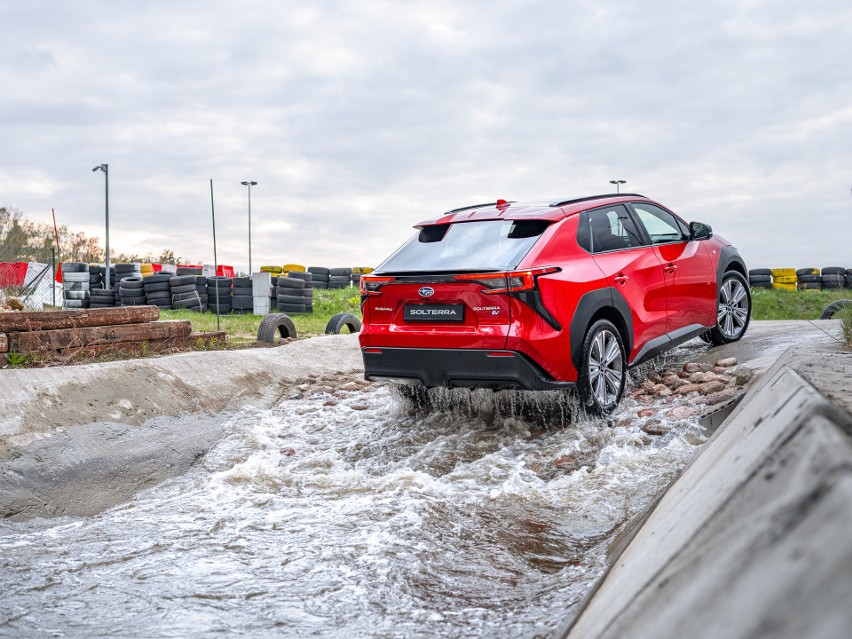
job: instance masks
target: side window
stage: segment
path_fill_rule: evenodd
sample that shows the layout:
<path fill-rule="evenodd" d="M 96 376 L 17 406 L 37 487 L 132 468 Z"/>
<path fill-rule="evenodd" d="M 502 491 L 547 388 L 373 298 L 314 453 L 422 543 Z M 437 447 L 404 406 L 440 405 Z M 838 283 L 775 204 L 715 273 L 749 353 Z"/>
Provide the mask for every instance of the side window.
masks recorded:
<path fill-rule="evenodd" d="M 643 245 L 636 227 L 624 206 L 618 205 L 585 212 L 580 215 L 577 239 L 579 245 L 590 253 L 597 253 L 622 249 L 633 248 Z"/>
<path fill-rule="evenodd" d="M 660 244 L 685 241 L 689 239 L 688 228 L 673 215 L 657 206 L 645 203 L 632 203 L 633 208 L 647 232 L 653 244 Z"/>

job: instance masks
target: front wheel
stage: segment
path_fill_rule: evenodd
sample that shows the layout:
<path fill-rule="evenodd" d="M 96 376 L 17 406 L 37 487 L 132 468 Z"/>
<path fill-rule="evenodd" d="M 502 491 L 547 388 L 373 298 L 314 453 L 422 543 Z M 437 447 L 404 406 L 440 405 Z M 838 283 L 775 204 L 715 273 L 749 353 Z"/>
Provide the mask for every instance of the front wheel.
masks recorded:
<path fill-rule="evenodd" d="M 581 400 L 588 411 L 600 415 L 611 413 L 619 403 L 624 390 L 626 374 L 626 361 L 624 345 L 618 329 L 608 320 L 598 320 L 589 328 L 583 343 L 578 383 L 578 388 Z"/>
<path fill-rule="evenodd" d="M 738 341 L 745 333 L 750 320 L 751 308 L 751 299 L 748 284 L 743 276 L 735 271 L 729 271 L 724 274 L 717 297 L 717 324 L 710 332 L 710 342 L 714 345 L 720 345 Z"/>

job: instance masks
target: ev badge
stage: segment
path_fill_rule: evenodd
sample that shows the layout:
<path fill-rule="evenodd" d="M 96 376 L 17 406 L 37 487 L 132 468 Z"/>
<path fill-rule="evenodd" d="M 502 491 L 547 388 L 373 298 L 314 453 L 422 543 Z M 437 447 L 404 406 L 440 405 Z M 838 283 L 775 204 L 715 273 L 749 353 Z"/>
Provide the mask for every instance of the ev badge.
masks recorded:
<path fill-rule="evenodd" d="M 425 286 L 420 288 L 418 292 L 421 297 L 430 297 L 435 293 L 434 289 L 430 287 Z"/>

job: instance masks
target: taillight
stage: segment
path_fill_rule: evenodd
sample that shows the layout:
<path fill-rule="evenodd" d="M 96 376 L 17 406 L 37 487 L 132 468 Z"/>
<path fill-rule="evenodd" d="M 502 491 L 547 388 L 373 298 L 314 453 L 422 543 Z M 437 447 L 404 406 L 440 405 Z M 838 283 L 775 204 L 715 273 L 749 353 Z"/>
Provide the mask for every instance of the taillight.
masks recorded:
<path fill-rule="evenodd" d="M 380 288 L 386 284 L 395 281 L 396 277 L 383 277 L 362 275 L 360 279 L 360 293 L 365 296 L 377 296 L 381 295 Z"/>
<path fill-rule="evenodd" d="M 497 273 L 463 274 L 455 275 L 453 279 L 464 281 L 475 281 L 488 287 L 480 292 L 488 295 L 522 292 L 536 289 L 536 280 L 539 276 L 560 271 L 559 267 L 543 267 L 535 269 Z"/>

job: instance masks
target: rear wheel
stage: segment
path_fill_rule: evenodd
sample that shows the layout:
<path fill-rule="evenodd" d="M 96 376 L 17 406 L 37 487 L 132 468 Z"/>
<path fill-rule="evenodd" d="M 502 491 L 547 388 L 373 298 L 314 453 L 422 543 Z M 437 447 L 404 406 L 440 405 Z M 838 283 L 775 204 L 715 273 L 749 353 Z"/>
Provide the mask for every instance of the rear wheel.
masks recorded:
<path fill-rule="evenodd" d="M 747 282 L 741 274 L 735 271 L 729 271 L 724 274 L 717 298 L 717 324 L 710 332 L 710 342 L 715 345 L 719 345 L 738 341 L 745 333 L 750 320 L 751 308 L 751 299 Z"/>
<path fill-rule="evenodd" d="M 579 373 L 578 388 L 581 400 L 588 411 L 597 414 L 608 414 L 616 408 L 624 392 L 626 364 L 625 351 L 621 335 L 615 326 L 607 320 L 598 320 L 589 329 L 583 343 L 581 366 Z"/>

